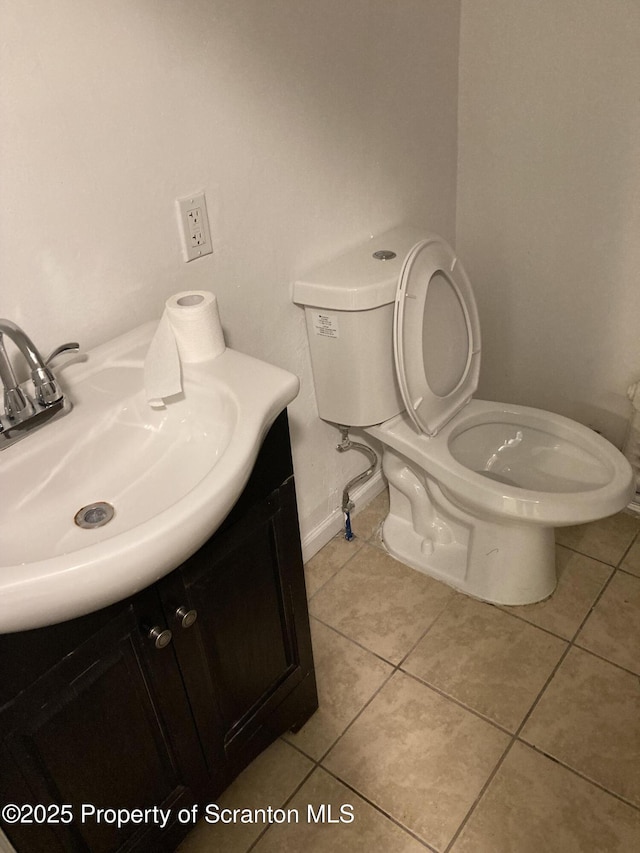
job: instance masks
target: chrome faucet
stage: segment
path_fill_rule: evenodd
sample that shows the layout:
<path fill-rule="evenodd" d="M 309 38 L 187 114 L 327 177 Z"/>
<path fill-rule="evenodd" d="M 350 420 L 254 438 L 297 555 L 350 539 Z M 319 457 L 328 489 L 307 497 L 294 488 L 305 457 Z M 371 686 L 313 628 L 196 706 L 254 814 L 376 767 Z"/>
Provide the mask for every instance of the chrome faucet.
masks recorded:
<path fill-rule="evenodd" d="M 9 446 L 22 438 L 31 431 L 40 427 L 51 420 L 69 412 L 72 405 L 65 398 L 54 375 L 48 366 L 54 358 L 64 352 L 79 350 L 79 343 L 67 343 L 55 349 L 45 361 L 42 357 L 32 341 L 22 329 L 14 323 L 5 319 L 0 319 L 0 380 L 4 388 L 4 415 L 0 415 L 0 450 Z M 5 335 L 12 340 L 26 361 L 30 371 L 30 379 L 21 384 L 17 380 L 13 367 L 5 350 L 3 337 Z M 32 392 L 27 388 L 31 381 Z"/>

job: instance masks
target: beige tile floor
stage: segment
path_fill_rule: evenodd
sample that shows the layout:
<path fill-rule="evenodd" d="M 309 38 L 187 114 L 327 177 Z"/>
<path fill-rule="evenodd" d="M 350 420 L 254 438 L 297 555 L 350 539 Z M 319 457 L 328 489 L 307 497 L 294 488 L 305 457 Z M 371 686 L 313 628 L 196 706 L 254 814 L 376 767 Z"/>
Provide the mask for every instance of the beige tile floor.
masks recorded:
<path fill-rule="evenodd" d="M 624 513 L 597 523 L 557 531 L 558 589 L 548 601 L 524 607 L 497 607 L 476 601 L 398 563 L 383 551 L 378 531 L 388 502 L 384 492 L 352 520 L 357 539 L 335 538 L 306 565 L 306 572 L 320 703 L 319 710 L 299 733 L 286 735 L 257 758 L 222 796 L 219 807 L 256 810 L 272 806 L 283 823 L 254 823 L 208 824 L 202 820 L 178 850 L 182 853 L 300 852 L 341 853 L 415 853 L 427 850 L 456 853 L 638 853 L 640 841 L 640 518 Z M 335 822 L 313 822 L 322 803 Z"/>

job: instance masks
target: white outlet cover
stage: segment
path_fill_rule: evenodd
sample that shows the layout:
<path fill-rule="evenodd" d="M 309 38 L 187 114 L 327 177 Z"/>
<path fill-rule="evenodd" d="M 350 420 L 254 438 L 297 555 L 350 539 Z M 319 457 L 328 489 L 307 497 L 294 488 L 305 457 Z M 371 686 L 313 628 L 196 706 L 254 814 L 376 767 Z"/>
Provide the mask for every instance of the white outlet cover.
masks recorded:
<path fill-rule="evenodd" d="M 212 253 L 212 247 L 209 223 L 207 212 L 205 193 L 201 191 L 176 200 L 176 205 L 184 259 L 188 262 L 208 254 Z"/>

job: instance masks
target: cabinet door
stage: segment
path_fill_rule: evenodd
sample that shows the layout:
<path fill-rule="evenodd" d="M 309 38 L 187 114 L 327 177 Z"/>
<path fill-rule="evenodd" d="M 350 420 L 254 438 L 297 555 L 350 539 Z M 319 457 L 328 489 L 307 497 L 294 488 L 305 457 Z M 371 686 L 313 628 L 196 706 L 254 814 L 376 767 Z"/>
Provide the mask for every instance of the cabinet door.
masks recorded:
<path fill-rule="evenodd" d="M 38 851 L 148 851 L 172 850 L 183 828 L 174 825 L 178 808 L 190 806 L 207 786 L 205 764 L 171 645 L 158 650 L 140 627 L 148 619 L 150 627 L 162 613 L 156 593 L 150 589 L 127 606 L 99 631 L 19 695 L 0 715 L 0 765 L 4 785 L 29 804 L 70 804 L 74 823 L 18 824 L 3 827 L 17 849 L 26 853 Z M 161 836 L 158 811 L 150 811 L 142 824 L 127 823 L 119 828 L 111 821 L 91 812 L 91 807 L 106 809 L 160 809 L 172 811 L 168 829 Z"/>
<path fill-rule="evenodd" d="M 225 757 L 234 775 L 284 730 L 302 723 L 317 706 L 293 478 L 249 510 L 244 517 L 209 542 L 160 588 L 170 626 L 177 611 L 197 610 L 197 619 L 187 631 L 175 627 L 176 649 L 206 753 L 215 754 L 217 744 L 223 744 Z M 307 679 L 303 705 L 290 701 L 291 694 Z"/>

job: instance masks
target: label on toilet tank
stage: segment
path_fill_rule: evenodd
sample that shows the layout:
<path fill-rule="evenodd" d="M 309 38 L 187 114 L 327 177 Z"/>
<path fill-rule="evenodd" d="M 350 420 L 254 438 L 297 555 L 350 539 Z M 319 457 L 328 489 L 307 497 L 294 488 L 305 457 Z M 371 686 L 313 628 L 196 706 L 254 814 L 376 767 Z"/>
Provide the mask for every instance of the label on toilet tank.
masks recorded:
<path fill-rule="evenodd" d="M 339 334 L 338 317 L 334 314 L 323 312 L 312 312 L 312 323 L 315 334 L 323 337 L 338 338 Z"/>

